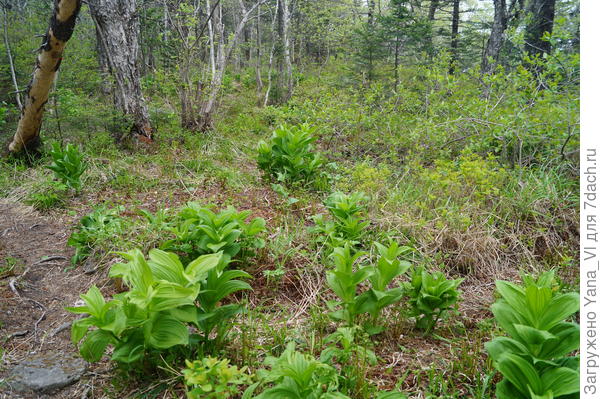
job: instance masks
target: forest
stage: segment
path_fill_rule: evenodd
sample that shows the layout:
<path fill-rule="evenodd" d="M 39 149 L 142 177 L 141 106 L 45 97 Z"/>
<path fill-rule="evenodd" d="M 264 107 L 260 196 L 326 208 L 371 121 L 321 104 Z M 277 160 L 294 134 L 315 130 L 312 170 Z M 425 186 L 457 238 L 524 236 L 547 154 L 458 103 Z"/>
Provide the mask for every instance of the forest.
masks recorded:
<path fill-rule="evenodd" d="M 579 98 L 580 3 L 573 0 L 0 0 L 0 398 L 377 399 L 574 399 L 580 397 Z"/>

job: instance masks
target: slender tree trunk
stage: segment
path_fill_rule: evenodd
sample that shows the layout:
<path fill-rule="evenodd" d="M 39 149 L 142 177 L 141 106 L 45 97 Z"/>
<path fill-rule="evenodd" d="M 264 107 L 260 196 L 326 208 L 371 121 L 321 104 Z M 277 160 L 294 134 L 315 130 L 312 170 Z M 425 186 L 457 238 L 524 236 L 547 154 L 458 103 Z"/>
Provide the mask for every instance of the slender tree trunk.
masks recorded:
<path fill-rule="evenodd" d="M 451 43 L 450 47 L 451 53 L 451 64 L 449 70 L 450 74 L 454 73 L 456 67 L 458 63 L 458 36 L 460 13 L 460 0 L 453 0 L 452 26 L 451 35 Z"/>
<path fill-rule="evenodd" d="M 210 0 L 206 0 L 206 12 L 209 17 L 207 23 L 209 43 L 209 53 L 211 69 L 211 76 L 214 76 L 215 72 L 215 64 L 214 41 L 213 25 L 212 21 L 211 12 Z"/>
<path fill-rule="evenodd" d="M 88 0 L 92 17 L 100 33 L 100 37 L 105 48 L 110 67 L 114 77 L 115 83 L 114 93 L 115 105 L 126 115 L 132 118 L 132 127 L 131 132 L 152 139 L 152 130 L 146 105 L 142 92 L 138 64 L 139 45 L 138 40 L 139 27 L 135 0 Z"/>
<path fill-rule="evenodd" d="M 261 74 L 261 52 L 260 17 L 260 3 L 257 7 L 256 30 L 256 78 L 257 92 L 259 93 L 262 91 L 263 85 Z"/>
<path fill-rule="evenodd" d="M 543 40 L 545 32 L 551 34 L 553 30 L 555 11 L 555 0 L 530 0 L 529 10 L 530 16 L 530 21 L 526 28 L 525 35 L 525 50 L 531 57 L 551 52 L 551 42 Z"/>
<path fill-rule="evenodd" d="M 201 109 L 201 113 L 200 130 L 205 131 L 212 127 L 212 121 L 213 113 L 216 108 L 216 102 L 218 94 L 221 89 L 222 82 L 225 70 L 228 62 L 231 57 L 232 52 L 242 33 L 251 15 L 259 4 L 265 0 L 261 0 L 252 6 L 249 10 L 245 10 L 242 3 L 240 3 L 243 11 L 243 15 L 236 28 L 232 36 L 226 44 L 225 40 L 224 27 L 221 10 L 219 10 L 219 21 L 218 25 L 219 35 L 219 42 L 217 50 L 216 69 L 210 84 L 208 96 Z"/>
<path fill-rule="evenodd" d="M 39 143 L 39 136 L 45 104 L 48 100 L 49 92 L 61 63 L 63 51 L 67 42 L 72 35 L 81 4 L 81 0 L 55 0 L 54 9 L 49 28 L 44 36 L 43 43 L 39 50 L 33 75 L 26 92 L 24 103 L 16 132 L 9 146 L 9 151 L 16 153 L 24 149 L 34 149 Z"/>
<path fill-rule="evenodd" d="M 23 107 L 19 88 L 12 56 L 8 35 L 8 24 L 7 11 L 6 7 L 3 7 L 3 13 L 4 19 L 3 30 L 5 46 L 9 63 L 9 67 L 12 81 L 15 91 L 15 98 L 18 107 L 20 111 Z"/>
<path fill-rule="evenodd" d="M 265 95 L 264 100 L 263 106 L 267 106 L 269 101 L 272 87 L 272 75 L 273 63 L 275 56 L 276 44 L 277 42 L 276 37 L 276 31 L 277 17 L 279 12 L 279 8 L 280 2 L 277 0 L 275 12 L 273 16 L 271 29 L 272 35 L 272 43 L 270 52 L 269 57 L 269 63 L 267 77 L 267 87 Z"/>
<path fill-rule="evenodd" d="M 96 37 L 96 49 L 98 57 L 99 69 L 100 74 L 102 82 L 101 89 L 102 93 L 107 96 L 112 93 L 112 82 L 110 77 L 111 73 L 110 64 L 108 58 L 107 51 L 102 40 L 100 31 L 96 25 L 95 29 Z"/>
<path fill-rule="evenodd" d="M 494 19 L 490 35 L 484 52 L 482 61 L 481 72 L 485 74 L 491 73 L 495 68 L 504 40 L 504 36 L 507 25 L 506 12 L 506 0 L 494 0 Z"/>
<path fill-rule="evenodd" d="M 436 12 L 439 7 L 440 0 L 431 0 L 428 11 L 428 19 L 430 28 L 427 39 L 428 48 L 427 50 L 431 58 L 434 54 L 434 28 L 435 16 Z"/>

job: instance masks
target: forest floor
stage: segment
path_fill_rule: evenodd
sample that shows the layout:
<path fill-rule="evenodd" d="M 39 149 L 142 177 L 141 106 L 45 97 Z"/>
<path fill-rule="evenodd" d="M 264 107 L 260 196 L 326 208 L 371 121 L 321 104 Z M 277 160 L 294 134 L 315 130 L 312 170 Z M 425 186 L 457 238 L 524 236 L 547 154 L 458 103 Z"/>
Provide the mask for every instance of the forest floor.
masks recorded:
<path fill-rule="evenodd" d="M 70 213 L 57 210 L 42 215 L 31 207 L 5 200 L 0 203 L 0 259 L 10 259 L 14 266 L 9 273 L 2 276 L 0 310 L 5 352 L 0 377 L 5 377 L 15 364 L 36 354 L 53 353 L 77 353 L 69 338 L 70 324 L 76 317 L 65 310 L 65 306 L 74 306 L 82 293 L 95 283 L 107 296 L 116 291 L 107 274 L 107 266 L 117 260 L 111 257 L 92 258 L 102 266 L 97 270 L 88 266 L 70 269 L 69 260 L 74 251 L 65 244 L 74 224 L 90 209 L 87 204 L 108 201 L 113 193 L 109 190 L 94 193 L 70 204 Z M 437 335 L 426 337 L 406 324 L 402 325 L 392 318 L 386 321 L 392 327 L 378 337 L 374 350 L 381 362 L 368 370 L 367 377 L 381 389 L 392 389 L 401 377 L 403 391 L 418 393 L 424 382 L 433 378 L 444 379 L 447 373 L 463 374 L 462 384 L 453 388 L 468 396 L 470 388 L 482 382 L 470 381 L 486 360 L 481 354 L 483 343 L 489 339 L 491 326 L 480 328 L 491 316 L 489 307 L 494 300 L 494 280 L 498 278 L 513 280 L 519 277 L 515 270 L 505 270 L 504 275 L 468 276 L 461 287 L 463 294 L 458 318 L 438 329 Z M 267 318 L 272 330 L 257 332 L 256 339 L 277 341 L 277 330 L 290 332 L 293 336 L 309 340 L 315 317 L 323 322 L 323 333 L 331 333 L 335 329 L 323 312 L 320 318 L 311 312 L 322 312 L 325 269 L 308 256 L 293 256 L 285 262 L 287 272 L 280 281 L 271 282 L 262 271 L 274 268 L 273 259 L 265 253 L 259 253 L 255 262 L 248 271 L 253 277 L 252 283 L 253 291 L 242 299 L 247 301 L 249 309 L 270 313 Z M 168 205 L 174 207 L 193 199 L 220 205 L 233 203 L 239 210 L 252 210 L 252 215 L 266 218 L 272 238 L 285 227 L 287 214 L 278 211 L 282 201 L 272 190 L 255 188 L 233 191 L 213 185 L 208 191 L 190 193 L 182 190 L 173 194 Z M 93 365 L 78 383 L 59 392 L 39 397 L 46 398 L 115 397 L 114 387 L 110 387 L 113 378 L 108 361 Z M 152 191 L 136 195 L 119 202 L 131 210 L 136 206 L 153 211 L 166 206 Z M 310 223 L 307 217 L 323 209 L 314 202 L 293 212 L 293 217 Z M 157 387 L 133 386 L 119 392 L 117 397 L 134 397 Z M 18 398 L 15 393 L 4 393 L 6 398 Z M 230 346 L 242 345 L 234 340 Z M 273 337 L 258 337 L 266 334 Z"/>
<path fill-rule="evenodd" d="M 359 367 L 360 379 L 369 387 L 356 398 L 372 398 L 377 391 L 403 390 L 412 399 L 493 399 L 493 384 L 499 380 L 483 345 L 500 333 L 489 307 L 496 299 L 495 280 L 520 281 L 520 272 L 536 273 L 554 268 L 561 291 L 572 291 L 578 288 L 578 182 L 563 164 L 553 169 L 504 168 L 497 158 L 453 149 L 452 155 L 434 154 L 435 145 L 413 148 L 423 152 L 411 159 L 403 145 L 412 148 L 402 123 L 390 129 L 386 139 L 376 124 L 388 111 L 372 116 L 373 127 L 360 121 L 364 114 L 353 123 L 344 112 L 348 105 L 334 97 L 316 96 L 326 103 L 300 105 L 306 94 L 293 106 L 254 108 L 254 91 L 236 91 L 227 99 L 213 131 L 200 134 L 179 129 L 175 111 L 159 100 L 157 115 L 164 117 L 154 145 L 116 146 L 109 132 L 63 123 L 63 129 L 73 135 L 65 139 L 55 132 L 49 137 L 81 146 L 88 167 L 82 178 L 83 191 L 53 198 L 55 178 L 46 166 L 52 161 L 47 154 L 32 165 L 0 161 L 0 382 L 18 363 L 33 356 L 52 353 L 77 354 L 70 338 L 70 324 L 78 317 L 64 309 L 80 302 L 80 296 L 95 284 L 107 300 L 118 291 L 107 271 L 122 258 L 113 252 L 138 248 L 146 253 L 174 236 L 168 229 L 156 230 L 140 213 L 141 209 L 154 213 L 168 208 L 172 214 L 191 200 L 221 210 L 230 205 L 266 220 L 265 246 L 240 267 L 251 275 L 251 291 L 234 293 L 229 300 L 243 304 L 248 311 L 235 317 L 226 347 L 218 355 L 255 373 L 269 356 L 281 354 L 287 343 L 295 342 L 299 350 L 318 358 L 326 346 L 323 341 L 341 325 L 329 319 L 326 302 L 335 298 L 326 281 L 328 261 L 310 228 L 314 226 L 313 216 L 327 213 L 322 201 L 333 191 L 364 192 L 370 197 L 364 216 L 369 223 L 363 249 L 373 251 L 373 242 L 394 242 L 414 248 L 413 265 L 441 272 L 449 279 L 463 279 L 458 309 L 426 336 L 416 328 L 405 300 L 383 310 L 385 331 L 370 338 L 378 363 Z M 282 195 L 256 165 L 258 140 L 267 140 L 279 123 L 299 124 L 311 115 L 317 138 L 314 147 L 330 161 L 331 185 L 322 191 L 291 184 Z M 78 383 L 41 398 L 185 398 L 181 357 L 172 364 L 158 364 L 154 376 L 126 376 L 105 358 L 89 367 Z M 74 251 L 66 242 L 83 217 L 99 207 L 117 210 L 123 229 L 93 242 L 88 260 L 73 268 L 70 261 Z M 19 398 L 0 384 L 0 399 Z M 409 281 L 408 273 L 397 278 L 396 283 Z M 298 201 L 290 205 L 289 196 Z"/>

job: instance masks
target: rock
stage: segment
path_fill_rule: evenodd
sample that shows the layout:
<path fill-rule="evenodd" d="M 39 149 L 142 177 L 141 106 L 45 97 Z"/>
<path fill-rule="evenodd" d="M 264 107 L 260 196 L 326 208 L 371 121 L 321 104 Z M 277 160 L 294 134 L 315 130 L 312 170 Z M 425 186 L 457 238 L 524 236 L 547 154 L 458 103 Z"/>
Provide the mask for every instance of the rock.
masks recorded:
<path fill-rule="evenodd" d="M 22 362 L 13 369 L 6 381 L 9 387 L 18 392 L 26 392 L 30 391 L 41 392 L 49 392 L 57 390 L 69 385 L 79 380 L 87 368 L 87 363 L 82 359 L 73 354 L 51 353 L 37 355 Z"/>

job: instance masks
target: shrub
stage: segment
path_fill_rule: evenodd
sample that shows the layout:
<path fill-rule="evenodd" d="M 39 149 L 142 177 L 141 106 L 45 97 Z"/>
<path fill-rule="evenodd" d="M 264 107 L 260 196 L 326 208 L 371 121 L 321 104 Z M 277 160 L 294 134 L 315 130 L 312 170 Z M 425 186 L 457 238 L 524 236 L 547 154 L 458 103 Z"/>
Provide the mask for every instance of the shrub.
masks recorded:
<path fill-rule="evenodd" d="M 365 346 L 370 344 L 364 331 L 358 326 L 352 327 L 341 327 L 324 339 L 324 344 L 328 346 L 322 351 L 319 360 L 332 366 L 339 365 L 341 390 L 348 394 L 355 392 L 360 392 L 367 381 L 366 374 L 368 367 L 377 364 L 377 358 L 374 352 Z M 361 345 L 362 341 L 364 341 L 364 345 Z"/>
<path fill-rule="evenodd" d="M 239 369 L 235 366 L 230 366 L 228 358 L 221 360 L 211 357 L 207 357 L 200 360 L 189 361 L 185 361 L 187 368 L 183 370 L 184 379 L 187 386 L 194 387 L 186 393 L 189 399 L 199 399 L 203 398 L 212 399 L 226 399 L 231 397 L 240 393 L 239 385 L 246 385 L 252 383 L 252 378 L 246 371 L 246 366 Z"/>
<path fill-rule="evenodd" d="M 324 189 L 327 183 L 327 179 L 323 169 L 325 162 L 321 155 L 314 152 L 312 144 L 316 139 L 312 134 L 312 129 L 306 124 L 295 126 L 281 125 L 274 132 L 269 142 L 261 141 L 258 145 L 258 165 L 268 176 L 275 177 L 277 181 L 290 185 L 303 183 L 312 185 L 318 189 Z"/>
<path fill-rule="evenodd" d="M 83 160 L 83 155 L 76 147 L 68 143 L 64 149 L 61 148 L 59 143 L 55 142 L 50 153 L 53 161 L 51 165 L 47 166 L 48 169 L 52 170 L 57 178 L 63 182 L 66 186 L 79 192 L 81 188 L 81 183 L 80 178 L 87 168 L 86 164 Z"/>
<path fill-rule="evenodd" d="M 458 287 L 464 279 L 448 280 L 442 272 L 428 272 L 422 267 L 418 267 L 413 270 L 411 281 L 405 285 L 411 307 L 411 315 L 416 318 L 416 328 L 423 330 L 427 334 L 433 331 L 439 319 L 444 317 L 451 309 L 456 309 L 460 293 Z"/>
<path fill-rule="evenodd" d="M 498 337 L 484 345 L 496 367 L 505 378 L 496 385 L 496 395 L 498 399 L 579 398 L 579 356 L 571 357 L 567 355 L 579 348 L 579 327 L 576 323 L 565 321 L 579 310 L 579 295 L 575 293 L 560 294 L 554 288 L 554 272 L 550 271 L 541 274 L 537 279 L 527 275 L 523 276 L 523 286 L 504 281 L 496 281 L 496 287 L 501 296 L 492 307 L 492 311 L 499 325 L 509 336 Z"/>

